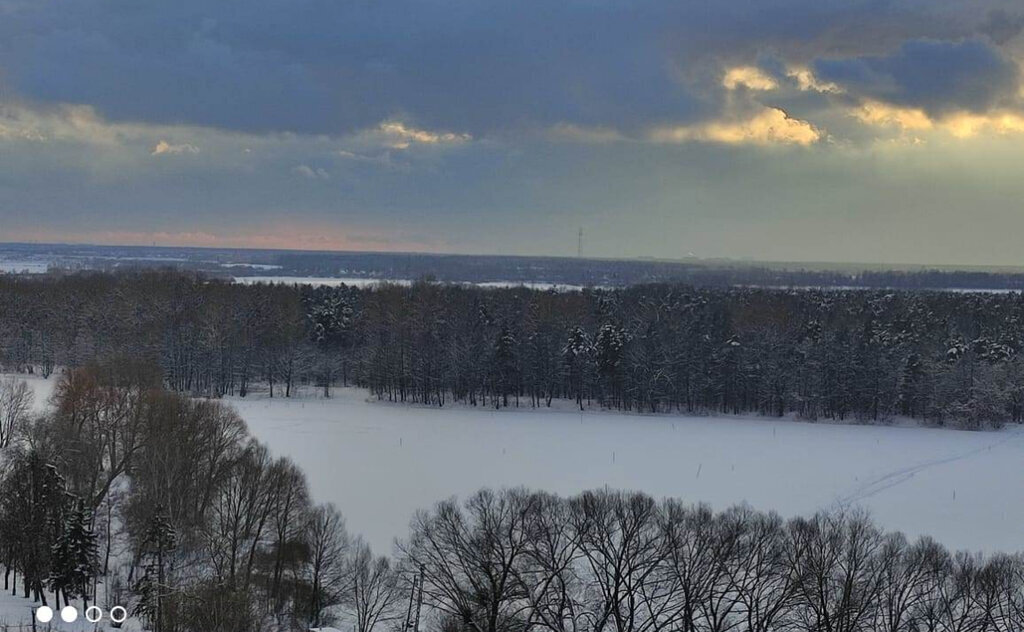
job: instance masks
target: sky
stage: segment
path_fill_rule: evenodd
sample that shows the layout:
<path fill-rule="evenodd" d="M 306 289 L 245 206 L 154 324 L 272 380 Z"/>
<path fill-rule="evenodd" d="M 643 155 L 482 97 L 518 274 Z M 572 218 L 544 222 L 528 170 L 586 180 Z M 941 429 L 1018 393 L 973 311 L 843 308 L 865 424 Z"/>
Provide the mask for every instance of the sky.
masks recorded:
<path fill-rule="evenodd" d="M 605 257 L 724 257 L 766 260 L 1021 265 L 1024 228 L 1024 5 L 1000 0 L 281 0 L 0 0 L 0 241 L 560 255 L 576 255 L 579 228 L 585 255 Z"/>

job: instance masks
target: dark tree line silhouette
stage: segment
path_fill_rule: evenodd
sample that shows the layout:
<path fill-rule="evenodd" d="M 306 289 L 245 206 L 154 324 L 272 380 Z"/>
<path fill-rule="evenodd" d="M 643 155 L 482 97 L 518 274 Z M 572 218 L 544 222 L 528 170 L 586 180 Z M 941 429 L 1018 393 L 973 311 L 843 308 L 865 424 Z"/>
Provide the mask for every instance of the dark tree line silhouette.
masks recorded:
<path fill-rule="evenodd" d="M 76 366 L 94 358 L 123 356 L 147 360 L 160 368 L 163 382 L 174 391 L 211 396 L 246 395 L 256 386 L 289 397 L 299 385 L 360 385 L 382 399 L 433 405 L 548 406 L 555 398 L 626 411 L 791 415 L 807 419 L 883 421 L 898 416 L 974 429 L 1019 420 L 1024 412 L 1024 298 L 1016 293 L 728 288 L 714 289 L 665 284 L 564 292 L 517 288 L 497 289 L 426 282 L 365 288 L 235 284 L 166 271 L 0 279 L 0 362 L 10 369 L 50 372 L 60 365 Z"/>
<path fill-rule="evenodd" d="M 400 568 L 420 571 L 425 603 L 435 615 L 430 630 L 483 632 L 732 632 L 1008 632 L 1024 629 L 1024 559 L 1020 555 L 952 553 L 928 537 L 910 543 L 901 532 L 884 533 L 859 511 L 824 512 L 790 521 L 740 505 L 717 513 L 705 505 L 688 505 L 676 499 L 657 501 L 641 493 L 607 490 L 591 491 L 569 498 L 519 489 L 499 491 L 482 490 L 462 503 L 446 501 L 413 517 L 410 538 L 400 543 Z"/>

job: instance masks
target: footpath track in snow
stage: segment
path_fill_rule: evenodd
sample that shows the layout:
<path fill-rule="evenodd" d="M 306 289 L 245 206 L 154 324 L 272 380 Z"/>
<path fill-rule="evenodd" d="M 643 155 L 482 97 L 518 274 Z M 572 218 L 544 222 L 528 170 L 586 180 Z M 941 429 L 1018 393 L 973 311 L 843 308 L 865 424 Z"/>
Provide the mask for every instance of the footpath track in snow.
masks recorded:
<path fill-rule="evenodd" d="M 856 485 L 853 491 L 837 499 L 836 504 L 841 508 L 847 508 L 867 500 L 889 489 L 905 483 L 915 477 L 920 472 L 954 463 L 986 454 L 1008 442 L 1020 442 L 1024 435 L 1020 428 L 1014 428 L 998 433 L 999 440 L 989 445 L 971 449 L 964 452 L 945 457 L 929 460 L 906 467 L 901 467 L 876 477 L 862 484 Z"/>

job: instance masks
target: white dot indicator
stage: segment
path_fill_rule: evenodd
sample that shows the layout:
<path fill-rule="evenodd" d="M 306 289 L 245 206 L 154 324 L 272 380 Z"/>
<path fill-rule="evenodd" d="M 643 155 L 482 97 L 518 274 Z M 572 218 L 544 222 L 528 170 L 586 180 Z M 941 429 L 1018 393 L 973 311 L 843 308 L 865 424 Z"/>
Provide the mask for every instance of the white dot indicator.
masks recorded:
<path fill-rule="evenodd" d="M 36 618 L 38 622 L 45 623 L 49 623 L 53 618 L 54 613 L 51 607 L 46 606 L 42 606 L 36 610 Z"/>
<path fill-rule="evenodd" d="M 116 606 L 110 609 L 110 617 L 112 622 L 117 623 L 123 623 L 127 618 L 127 612 L 125 608 L 121 606 Z"/>
<path fill-rule="evenodd" d="M 65 622 L 69 623 L 73 622 L 77 620 L 79 614 L 76 608 L 72 606 L 65 606 L 61 611 L 61 619 Z"/>
<path fill-rule="evenodd" d="M 85 616 L 86 620 L 92 623 L 98 622 L 102 619 L 103 615 L 103 610 L 96 606 L 91 606 L 85 610 Z"/>

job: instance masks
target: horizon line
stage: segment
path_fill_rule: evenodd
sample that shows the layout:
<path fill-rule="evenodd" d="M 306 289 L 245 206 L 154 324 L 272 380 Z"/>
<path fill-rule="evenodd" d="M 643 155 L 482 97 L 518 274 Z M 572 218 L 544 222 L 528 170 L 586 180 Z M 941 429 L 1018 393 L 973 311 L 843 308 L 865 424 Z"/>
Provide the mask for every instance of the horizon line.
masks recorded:
<path fill-rule="evenodd" d="M 862 261 L 785 260 L 757 259 L 749 257 L 734 258 L 725 256 L 705 257 L 691 255 L 680 258 L 670 258 L 646 255 L 622 256 L 611 256 L 539 254 L 512 254 L 473 252 L 463 253 L 457 252 L 402 250 L 341 250 L 294 248 L 268 248 L 229 246 L 78 242 L 71 241 L 0 241 L 0 248 L 14 246 L 49 247 L 120 248 L 160 250 L 181 250 L 219 252 L 252 252 L 336 255 L 378 255 L 434 257 L 474 257 L 639 262 L 702 265 L 724 264 L 728 267 L 761 267 L 800 266 L 809 271 L 826 271 L 861 266 L 864 272 L 874 269 L 893 271 L 929 270 L 942 271 L 972 271 L 1024 273 L 1024 264 L 997 264 L 927 263 Z"/>

